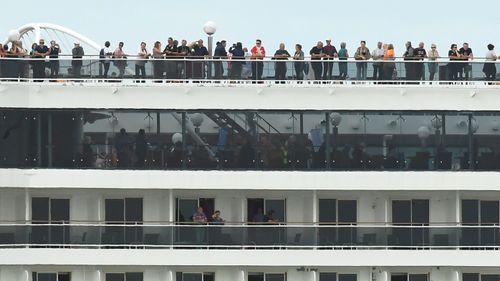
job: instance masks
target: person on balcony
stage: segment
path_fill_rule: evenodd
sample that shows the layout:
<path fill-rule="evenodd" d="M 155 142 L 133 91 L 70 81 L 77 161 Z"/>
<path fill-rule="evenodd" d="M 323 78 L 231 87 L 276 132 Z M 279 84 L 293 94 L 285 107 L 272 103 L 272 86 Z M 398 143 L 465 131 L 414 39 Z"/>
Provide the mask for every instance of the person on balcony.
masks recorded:
<path fill-rule="evenodd" d="M 242 74 L 243 66 L 246 65 L 245 58 L 245 53 L 243 49 L 242 44 L 241 42 L 237 42 L 234 48 L 230 51 L 232 54 L 232 67 L 230 75 L 231 79 L 238 80 L 242 78 Z"/>
<path fill-rule="evenodd" d="M 112 53 L 110 49 L 109 50 L 110 45 L 110 41 L 106 41 L 103 48 L 100 51 L 99 58 L 100 56 L 99 64 L 100 62 L 99 72 L 99 76 L 105 78 L 109 77 L 108 76 L 108 72 L 110 67 L 110 59 L 112 55 Z"/>
<path fill-rule="evenodd" d="M 145 79 L 146 75 L 145 66 L 149 57 L 150 57 L 150 53 L 147 51 L 145 42 L 141 42 L 137 55 L 137 60 L 135 64 L 135 74 L 136 78 L 140 78 Z"/>
<path fill-rule="evenodd" d="M 177 63 L 178 75 L 179 78 L 186 79 L 191 77 L 191 65 L 184 60 L 185 59 L 190 55 L 191 51 L 190 47 L 187 44 L 187 40 L 183 39 L 181 42 L 181 44 L 178 48 L 178 56 L 179 60 L 183 60 Z"/>
<path fill-rule="evenodd" d="M 154 45 L 154 47 L 152 51 L 152 56 L 154 60 L 153 63 L 153 78 L 156 79 L 161 79 L 163 78 L 164 68 L 164 64 L 163 57 L 164 59 L 164 54 L 161 49 L 161 42 L 157 41 L 156 41 Z"/>
<path fill-rule="evenodd" d="M 228 54 L 225 48 L 226 48 L 226 40 L 222 40 L 221 42 L 217 42 L 216 47 L 214 53 L 214 59 L 218 59 L 223 60 L 227 59 L 228 55 Z M 215 61 L 217 62 L 214 62 L 215 74 L 215 79 L 222 79 L 224 72 L 223 62 L 219 61 Z"/>
<path fill-rule="evenodd" d="M 488 44 L 487 49 L 488 47 L 488 52 L 486 53 L 485 58 L 486 61 L 483 67 L 483 72 L 484 72 L 486 76 L 486 80 L 493 81 L 496 79 L 496 74 L 497 70 L 494 62 L 496 61 L 498 57 L 497 56 L 494 50 L 494 45 L 490 44 Z"/>
<path fill-rule="evenodd" d="M 371 55 L 369 50 L 366 46 L 366 41 L 361 41 L 360 43 L 360 47 L 358 47 L 356 52 L 354 56 L 355 60 L 360 61 L 356 63 L 357 69 L 357 80 L 365 80 L 367 76 L 367 65 L 366 61 L 371 58 Z"/>
<path fill-rule="evenodd" d="M 342 42 L 340 46 L 340 48 L 338 52 L 338 56 L 340 61 L 345 61 L 343 62 L 339 62 L 339 78 L 343 80 L 347 79 L 348 71 L 348 64 L 349 63 L 345 62 L 349 57 L 348 50 L 347 52 L 346 46 L 346 42 Z"/>
<path fill-rule="evenodd" d="M 127 56 L 123 50 L 124 43 L 123 42 L 119 42 L 117 49 L 114 51 L 113 55 L 115 59 L 114 61 L 114 65 L 118 68 L 119 72 L 119 78 L 123 78 L 125 71 L 126 65 L 127 67 L 127 62 L 126 60 Z"/>
<path fill-rule="evenodd" d="M 425 67 L 423 62 L 417 62 L 419 63 L 414 63 L 414 67 L 415 77 L 416 80 L 425 80 Z M 424 47 L 424 43 L 420 41 L 419 46 L 419 47 L 414 49 L 413 54 L 416 60 L 423 61 L 424 58 L 427 58 L 427 53 Z"/>
<path fill-rule="evenodd" d="M 45 78 L 45 63 L 44 58 L 48 56 L 49 56 L 50 52 L 49 48 L 44 44 L 45 40 L 40 38 L 39 43 L 36 47 L 34 52 L 33 57 L 36 61 L 33 61 L 33 78 Z"/>
<path fill-rule="evenodd" d="M 60 64 L 58 59 L 61 52 L 61 50 L 58 43 L 57 45 L 54 40 L 50 41 L 50 54 L 49 56 L 51 60 L 50 61 L 50 68 L 51 72 L 50 76 L 53 77 L 58 77 L 59 73 Z"/>
<path fill-rule="evenodd" d="M 304 57 L 304 53 L 302 50 L 302 45 L 300 44 L 296 44 L 295 47 L 295 51 L 293 59 L 295 60 L 294 65 L 296 75 L 296 79 L 299 80 L 303 80 L 304 78 L 304 61 L 303 63 Z"/>
<path fill-rule="evenodd" d="M 394 48 L 393 44 L 388 44 L 384 54 L 383 75 L 384 75 L 383 80 L 392 80 L 394 75 L 395 69 L 395 61 L 394 63 L 395 55 Z"/>
<path fill-rule="evenodd" d="M 309 53 L 311 57 L 311 65 L 313 69 L 314 75 L 314 80 L 321 80 L 322 78 L 322 71 L 323 67 L 321 62 L 320 60 L 325 56 L 323 48 L 323 43 L 320 41 L 318 41 L 316 46 L 315 46 L 311 49 Z"/>
<path fill-rule="evenodd" d="M 265 57 L 265 53 L 266 55 L 265 49 L 262 45 L 262 40 L 258 39 L 257 38 L 255 46 L 253 46 L 251 50 L 252 58 L 252 80 L 262 80 L 263 70 L 264 65 L 262 61 Z"/>
<path fill-rule="evenodd" d="M 436 61 L 439 57 L 439 53 L 438 53 L 436 44 L 431 44 L 431 49 L 428 54 L 429 64 L 428 62 L 429 76 L 429 80 L 432 81 L 434 80 L 435 73 L 437 72 L 437 67 L 438 65 Z"/>
<path fill-rule="evenodd" d="M 323 80 L 330 80 L 332 79 L 333 67 L 333 61 L 335 57 L 338 57 L 337 49 L 331 43 L 332 40 L 329 38 L 327 39 L 326 40 L 326 44 L 323 48 L 323 51 L 325 55 L 323 58 L 324 61 L 323 66 Z"/>
<path fill-rule="evenodd" d="M 285 62 L 290 56 L 289 52 L 285 49 L 285 45 L 284 43 L 280 43 L 279 48 L 275 53 L 273 57 L 273 60 L 278 60 L 275 64 L 275 80 L 286 80 L 286 75 L 287 69 L 286 62 Z"/>
<path fill-rule="evenodd" d="M 448 55 L 450 62 L 448 65 L 449 80 L 454 81 L 454 80 L 458 80 L 459 74 L 460 71 L 461 73 L 461 66 L 456 62 L 461 60 L 462 55 L 458 52 L 458 49 L 456 44 L 452 44 L 450 49 L 448 53 Z"/>
<path fill-rule="evenodd" d="M 411 62 L 407 62 L 406 64 L 405 62 L 405 67 L 406 79 L 407 81 L 416 79 L 415 78 L 415 64 Z M 409 40 L 405 45 L 406 51 L 404 52 L 403 57 L 405 61 L 409 61 L 414 60 L 414 47 L 413 49 L 412 44 Z"/>
<path fill-rule="evenodd" d="M 383 47 L 383 43 L 382 42 L 378 42 L 377 44 L 377 48 L 373 50 L 372 54 L 373 64 L 373 75 L 372 79 L 375 80 L 381 80 L 383 76 L 384 78 L 383 71 L 383 63 L 384 53 L 385 51 Z"/>
<path fill-rule="evenodd" d="M 79 42 L 75 42 L 74 44 L 74 48 L 72 50 L 72 59 L 73 57 L 72 64 L 72 69 L 73 77 L 76 78 L 80 78 L 81 76 L 81 70 L 83 63 L 82 59 L 84 55 L 84 51 Z"/>
<path fill-rule="evenodd" d="M 463 43 L 463 47 L 458 50 L 460 51 L 458 51 L 461 56 L 461 60 L 465 61 L 465 63 L 461 64 L 460 65 L 459 70 L 459 74 L 460 78 L 467 80 L 469 80 L 472 71 L 472 67 L 470 63 L 466 63 L 468 62 L 466 61 L 473 60 L 473 53 L 471 48 L 470 48 L 468 43 Z"/>
<path fill-rule="evenodd" d="M 195 59 L 202 60 L 209 55 L 208 50 L 204 45 L 202 39 L 199 39 L 199 40 L 193 43 L 192 46 L 192 50 L 193 50 L 192 54 L 192 58 Z M 201 79 L 205 78 L 205 63 L 203 62 L 193 62 L 192 65 L 192 70 L 193 78 L 196 79 Z"/>

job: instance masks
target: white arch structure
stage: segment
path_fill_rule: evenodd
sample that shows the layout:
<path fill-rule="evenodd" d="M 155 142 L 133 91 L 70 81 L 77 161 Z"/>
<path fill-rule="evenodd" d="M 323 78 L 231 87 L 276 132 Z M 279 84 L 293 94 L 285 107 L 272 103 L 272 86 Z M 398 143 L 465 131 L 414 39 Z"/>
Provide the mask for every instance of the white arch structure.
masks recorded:
<path fill-rule="evenodd" d="M 34 42 L 38 42 L 41 37 L 41 31 L 43 30 L 55 32 L 60 32 L 65 35 L 68 35 L 83 43 L 87 45 L 99 53 L 101 46 L 94 41 L 83 35 L 75 31 L 65 27 L 54 24 L 48 23 L 29 23 L 18 28 L 17 30 L 22 40 L 23 36 L 30 32 L 34 32 L 35 38 Z M 4 44 L 8 43 L 8 37 L 3 41 L 3 45 Z"/>

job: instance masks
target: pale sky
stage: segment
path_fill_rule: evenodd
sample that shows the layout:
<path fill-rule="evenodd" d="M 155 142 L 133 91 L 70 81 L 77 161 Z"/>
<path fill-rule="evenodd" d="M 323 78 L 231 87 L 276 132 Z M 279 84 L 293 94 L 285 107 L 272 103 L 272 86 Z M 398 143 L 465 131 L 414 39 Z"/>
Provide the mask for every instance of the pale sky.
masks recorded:
<path fill-rule="evenodd" d="M 214 37 L 214 41 L 225 39 L 230 43 L 241 41 L 244 46 L 251 47 L 257 38 L 261 39 L 269 55 L 273 54 L 280 42 L 285 43 L 288 51 L 293 52 L 295 43 L 301 43 L 306 54 L 318 40 L 333 39 L 333 43 L 338 49 L 341 41 L 347 42 L 347 48 L 352 56 L 360 40 L 366 40 L 371 51 L 378 41 L 393 43 L 398 57 L 403 53 L 404 43 L 410 39 L 415 47 L 419 41 L 424 41 L 428 50 L 431 43 L 437 43 L 441 56 L 446 56 L 451 43 L 469 42 L 477 58 L 485 55 L 487 43 L 500 44 L 500 5 L 494 5 L 495 1 L 489 0 L 476 0 L 472 2 L 424 0 L 414 1 L 397 1 L 393 0 L 379 1 L 367 0 L 345 1 L 264 1 L 260 0 L 244 1 L 222 1 L 218 0 L 204 1 L 110 1 L 96 0 L 74 1 L 51 1 L 43 4 L 39 1 L 29 0 L 21 2 L 9 1 L 2 1 L 3 15 L 0 19 L 0 38 L 4 38 L 10 30 L 30 22 L 48 22 L 64 26 L 79 32 L 100 44 L 109 39 L 114 49 L 119 41 L 125 41 L 125 51 L 131 54 L 136 51 L 141 41 L 146 41 L 150 50 L 154 41 L 159 40 L 164 45 L 169 35 L 179 40 L 186 39 L 190 42 L 200 38 L 207 39 L 202 29 L 205 21 L 212 20 L 217 24 L 217 31 Z M 44 38 L 48 41 L 56 38 Z"/>

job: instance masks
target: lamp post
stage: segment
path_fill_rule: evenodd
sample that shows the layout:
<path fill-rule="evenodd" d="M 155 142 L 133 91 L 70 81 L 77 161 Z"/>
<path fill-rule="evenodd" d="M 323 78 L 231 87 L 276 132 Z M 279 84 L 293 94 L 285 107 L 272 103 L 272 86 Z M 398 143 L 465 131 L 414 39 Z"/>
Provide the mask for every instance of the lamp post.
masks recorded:
<path fill-rule="evenodd" d="M 204 25 L 203 29 L 206 34 L 208 35 L 207 46 L 209 55 L 208 58 L 212 60 L 213 40 L 213 35 L 216 31 L 216 24 L 212 21 L 207 21 Z M 211 69 L 212 65 L 209 61 L 207 71 L 207 76 L 210 80 L 211 76 Z"/>

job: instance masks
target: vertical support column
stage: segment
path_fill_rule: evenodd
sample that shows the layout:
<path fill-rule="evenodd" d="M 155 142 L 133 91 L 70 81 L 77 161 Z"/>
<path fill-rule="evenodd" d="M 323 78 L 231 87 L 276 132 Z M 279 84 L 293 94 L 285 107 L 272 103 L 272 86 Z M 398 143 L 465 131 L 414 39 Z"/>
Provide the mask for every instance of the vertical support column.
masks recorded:
<path fill-rule="evenodd" d="M 468 114 L 468 133 L 469 161 L 469 170 L 474 170 L 474 158 L 475 160 L 474 153 L 474 145 L 473 140 L 474 142 L 472 123 L 472 114 Z"/>
<path fill-rule="evenodd" d="M 182 129 L 182 151 L 183 155 L 182 164 L 182 168 L 185 169 L 187 168 L 187 142 L 186 138 L 187 136 L 186 132 L 187 116 L 186 112 L 182 112 L 182 125 L 181 123 Z"/>
<path fill-rule="evenodd" d="M 313 190 L 313 199 L 312 197 L 313 202 L 312 207 L 313 205 L 313 209 L 312 211 L 313 217 L 312 219 L 315 224 L 318 222 L 318 201 L 317 190 Z"/>
<path fill-rule="evenodd" d="M 29 223 L 27 222 L 30 221 L 31 216 L 30 215 L 31 211 L 30 196 L 29 189 L 27 188 L 25 188 L 25 223 Z"/>
<path fill-rule="evenodd" d="M 384 200 L 384 222 L 386 225 L 387 226 L 389 222 L 389 199 L 386 197 Z"/>
<path fill-rule="evenodd" d="M 299 122 L 300 126 L 300 134 L 303 135 L 304 133 L 304 125 L 303 118 L 303 114 L 301 111 L 300 116 Z"/>
<path fill-rule="evenodd" d="M 36 125 L 37 133 L 37 137 L 36 141 L 37 147 L 37 156 L 36 154 L 37 162 L 37 167 L 41 167 L 42 165 L 42 131 L 41 127 L 42 125 L 41 118 L 41 114 L 39 111 L 37 114 L 37 121 Z"/>
<path fill-rule="evenodd" d="M 246 222 L 245 214 L 246 200 L 244 197 L 242 198 L 241 199 L 241 222 L 244 223 Z"/>
<path fill-rule="evenodd" d="M 52 135 L 52 114 L 53 113 L 49 112 L 47 114 L 47 167 L 50 168 L 53 166 L 53 154 Z"/>
<path fill-rule="evenodd" d="M 458 190 L 456 190 L 455 195 L 456 211 L 455 211 L 456 218 L 455 220 L 457 226 L 460 222 L 461 220 L 461 216 L 460 195 L 460 191 Z"/>
<path fill-rule="evenodd" d="M 331 147 L 330 140 L 330 113 L 326 111 L 325 116 L 325 159 L 326 163 L 325 167 L 328 171 L 331 167 L 331 155 L 330 151 Z"/>
<path fill-rule="evenodd" d="M 160 112 L 157 112 L 156 115 L 156 134 L 159 136 L 161 132 L 160 125 L 161 127 L 160 116 Z"/>
<path fill-rule="evenodd" d="M 169 223 L 173 223 L 175 220 L 174 216 L 175 210 L 175 204 L 173 196 L 173 190 L 171 189 L 169 189 L 169 199 L 168 197 L 169 205 L 169 212 L 168 217 Z"/>

